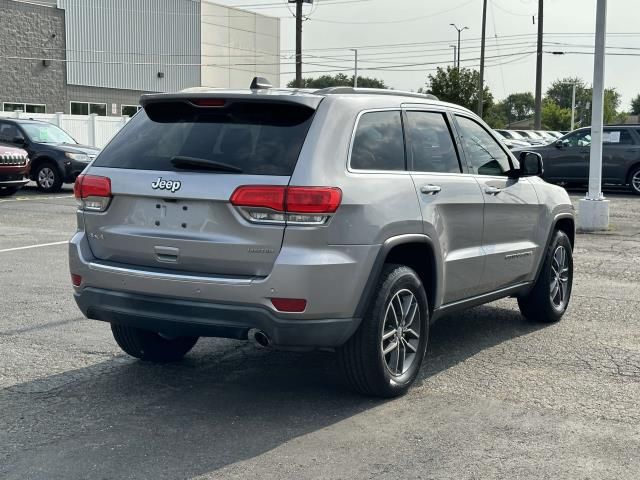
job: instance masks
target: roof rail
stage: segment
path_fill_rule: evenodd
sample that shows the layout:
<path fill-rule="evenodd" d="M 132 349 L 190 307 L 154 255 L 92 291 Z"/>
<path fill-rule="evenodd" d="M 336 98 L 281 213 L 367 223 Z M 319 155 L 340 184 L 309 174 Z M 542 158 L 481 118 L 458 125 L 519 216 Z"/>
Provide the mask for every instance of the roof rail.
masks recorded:
<path fill-rule="evenodd" d="M 395 90 L 371 88 L 357 88 L 351 87 L 339 86 L 337 87 L 330 87 L 318 90 L 312 93 L 319 95 L 350 94 L 382 95 L 390 95 L 435 100 L 440 100 L 435 95 L 429 94 L 425 94 Z"/>

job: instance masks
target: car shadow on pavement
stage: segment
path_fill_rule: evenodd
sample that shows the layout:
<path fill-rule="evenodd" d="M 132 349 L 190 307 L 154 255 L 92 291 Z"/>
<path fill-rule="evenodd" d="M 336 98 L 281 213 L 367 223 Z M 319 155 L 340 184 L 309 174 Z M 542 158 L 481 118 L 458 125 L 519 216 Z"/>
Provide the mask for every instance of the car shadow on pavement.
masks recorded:
<path fill-rule="evenodd" d="M 207 339 L 188 358 L 179 364 L 154 365 L 119 356 L 82 368 L 12 386 L 0 391 L 0 476 L 4 479 L 33 478 L 59 479 L 90 478 L 188 478 L 212 472 L 229 465 L 258 456 L 308 433 L 317 431 L 380 406 L 386 402 L 351 394 L 338 381 L 334 354 L 320 352 L 305 354 L 259 350 L 244 342 Z M 442 371 L 486 348 L 533 331 L 538 327 L 525 322 L 516 311 L 493 307 L 481 307 L 434 324 L 428 361 L 421 375 L 423 379 Z"/>

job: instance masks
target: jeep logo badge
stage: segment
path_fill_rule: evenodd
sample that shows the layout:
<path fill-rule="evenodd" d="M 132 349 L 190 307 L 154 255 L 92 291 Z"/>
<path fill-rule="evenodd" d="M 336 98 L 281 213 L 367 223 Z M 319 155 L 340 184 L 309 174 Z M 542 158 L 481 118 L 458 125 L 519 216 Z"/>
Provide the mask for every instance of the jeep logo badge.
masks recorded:
<path fill-rule="evenodd" d="M 179 181 L 165 180 L 161 177 L 157 177 L 159 178 L 151 184 L 152 189 L 156 190 L 160 189 L 161 190 L 168 190 L 174 193 L 181 188 L 181 182 Z"/>

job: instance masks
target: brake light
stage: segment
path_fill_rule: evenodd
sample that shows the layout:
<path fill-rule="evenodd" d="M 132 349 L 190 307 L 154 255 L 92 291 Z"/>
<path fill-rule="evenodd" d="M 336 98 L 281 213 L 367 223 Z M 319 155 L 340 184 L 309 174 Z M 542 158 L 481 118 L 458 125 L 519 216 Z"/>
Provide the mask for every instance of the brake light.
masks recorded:
<path fill-rule="evenodd" d="M 192 99 L 191 98 L 190 102 L 195 105 L 201 107 L 223 107 L 226 105 L 226 101 L 224 99 L 202 98 Z"/>
<path fill-rule="evenodd" d="M 79 202 L 81 210 L 94 211 L 100 212 L 105 211 L 109 204 L 112 196 L 111 189 L 111 182 L 109 178 L 105 177 L 90 175 L 81 175 L 78 176 L 74 185 L 74 196 Z"/>
<path fill-rule="evenodd" d="M 272 298 L 271 301 L 274 306 L 278 311 L 283 312 L 298 313 L 302 312 L 306 309 L 307 301 L 304 299 L 277 298 L 276 298 Z"/>
<path fill-rule="evenodd" d="M 331 214 L 335 213 L 341 202 L 342 194 L 340 188 L 330 187 L 298 187 L 276 186 L 241 186 L 236 189 L 230 199 L 230 203 L 238 208 L 249 221 L 260 223 L 319 224 L 325 223 Z"/>

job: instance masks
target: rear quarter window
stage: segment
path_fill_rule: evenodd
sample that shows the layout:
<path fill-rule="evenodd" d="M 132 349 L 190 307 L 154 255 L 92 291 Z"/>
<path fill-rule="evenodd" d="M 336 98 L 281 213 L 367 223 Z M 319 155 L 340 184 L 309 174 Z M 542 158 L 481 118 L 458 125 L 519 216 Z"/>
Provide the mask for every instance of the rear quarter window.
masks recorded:
<path fill-rule="evenodd" d="M 350 165 L 352 169 L 361 170 L 393 171 L 406 169 L 405 150 L 401 115 L 401 111 L 380 111 L 378 112 L 369 112 L 362 114 L 358 122 L 353 142 Z"/>
<path fill-rule="evenodd" d="M 198 108 L 185 103 L 175 103 L 150 104 L 136 115 L 107 146 L 95 161 L 94 166 L 128 169 L 169 171 L 184 170 L 176 168 L 171 161 L 176 157 L 189 157 L 223 163 L 241 169 L 243 174 L 260 175 L 291 176 L 294 169 L 313 118 L 314 110 L 303 106 L 270 103 L 256 104 L 236 102 L 225 108 Z"/>

